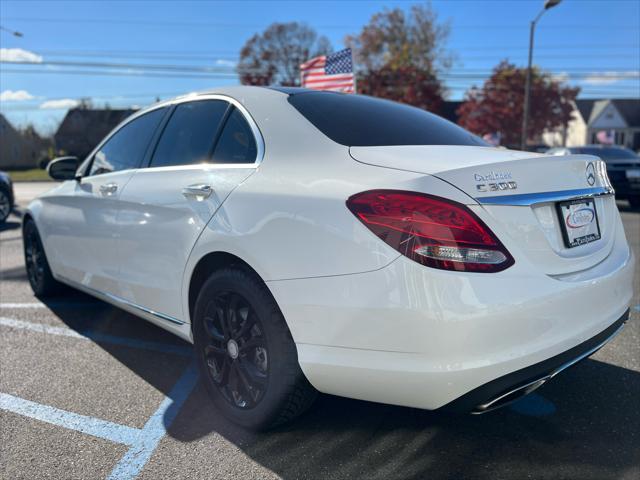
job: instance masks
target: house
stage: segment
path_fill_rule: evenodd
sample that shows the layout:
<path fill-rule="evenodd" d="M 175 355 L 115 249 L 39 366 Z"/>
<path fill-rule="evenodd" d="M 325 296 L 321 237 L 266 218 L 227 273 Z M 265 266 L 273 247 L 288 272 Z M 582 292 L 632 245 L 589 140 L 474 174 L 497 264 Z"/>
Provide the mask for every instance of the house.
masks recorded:
<path fill-rule="evenodd" d="M 0 113 L 0 170 L 27 169 L 36 167 L 44 154 L 46 150 L 46 142 L 37 135 L 32 129 L 23 132 L 17 131 L 4 116 Z"/>
<path fill-rule="evenodd" d="M 136 111 L 132 109 L 96 109 L 84 107 L 79 107 L 68 111 L 54 136 L 55 145 L 59 154 L 76 156 L 81 159 L 87 156 L 108 133 L 122 121 Z"/>
<path fill-rule="evenodd" d="M 598 133 L 604 131 L 610 133 L 614 144 L 627 147 L 635 151 L 640 150 L 640 99 L 576 99 L 574 108 L 573 120 L 569 122 L 567 128 L 544 133 L 542 137 L 544 142 L 550 146 L 575 146 L 599 143 L 597 139 Z"/>

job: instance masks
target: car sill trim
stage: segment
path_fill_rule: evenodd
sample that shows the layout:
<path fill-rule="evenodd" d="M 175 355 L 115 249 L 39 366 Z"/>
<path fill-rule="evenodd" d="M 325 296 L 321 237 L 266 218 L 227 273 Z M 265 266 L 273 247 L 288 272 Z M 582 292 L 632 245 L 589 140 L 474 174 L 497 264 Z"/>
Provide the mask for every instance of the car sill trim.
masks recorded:
<path fill-rule="evenodd" d="M 105 292 L 80 284 L 65 277 L 61 277 L 60 280 L 73 286 L 77 286 L 78 288 L 96 296 L 105 299 L 114 304 L 126 306 L 140 311 L 153 316 L 159 319 L 178 325 L 185 325 L 186 322 L 176 318 L 142 306 L 113 294 Z"/>

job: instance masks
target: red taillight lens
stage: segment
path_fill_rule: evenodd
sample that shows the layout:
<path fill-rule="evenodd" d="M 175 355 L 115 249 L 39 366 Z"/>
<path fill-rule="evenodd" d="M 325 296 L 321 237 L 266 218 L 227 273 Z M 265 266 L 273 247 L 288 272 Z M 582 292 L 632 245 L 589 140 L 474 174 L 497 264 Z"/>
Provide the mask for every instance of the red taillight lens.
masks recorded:
<path fill-rule="evenodd" d="M 357 194 L 347 199 L 347 207 L 373 232 L 381 239 L 404 255 L 426 266 L 448 270 L 479 272 L 497 272 L 505 269 L 514 264 L 512 256 L 484 223 L 470 210 L 464 205 L 437 197 L 417 193 L 388 190 L 374 190 Z"/>

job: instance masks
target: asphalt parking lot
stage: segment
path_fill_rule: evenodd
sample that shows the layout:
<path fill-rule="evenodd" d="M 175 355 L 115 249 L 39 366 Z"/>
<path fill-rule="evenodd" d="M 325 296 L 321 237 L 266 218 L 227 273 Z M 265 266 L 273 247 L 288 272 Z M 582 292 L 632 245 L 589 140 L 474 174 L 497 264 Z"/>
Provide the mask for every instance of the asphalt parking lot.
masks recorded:
<path fill-rule="evenodd" d="M 23 265 L 20 220 L 21 208 L 46 185 L 17 183 L 18 210 L 0 230 L 0 471 L 3 479 L 254 478 L 373 478 L 463 478 L 640 479 L 640 267 L 636 270 L 634 306 L 626 330 L 602 350 L 511 407 L 481 416 L 462 416 L 421 411 L 326 396 L 322 396 L 311 411 L 295 423 L 272 432 L 257 434 L 242 430 L 221 418 L 212 408 L 194 370 L 189 345 L 138 318 L 77 292 L 42 303 L 31 294 Z M 625 228 L 636 257 L 640 259 L 640 214 L 619 203 Z"/>

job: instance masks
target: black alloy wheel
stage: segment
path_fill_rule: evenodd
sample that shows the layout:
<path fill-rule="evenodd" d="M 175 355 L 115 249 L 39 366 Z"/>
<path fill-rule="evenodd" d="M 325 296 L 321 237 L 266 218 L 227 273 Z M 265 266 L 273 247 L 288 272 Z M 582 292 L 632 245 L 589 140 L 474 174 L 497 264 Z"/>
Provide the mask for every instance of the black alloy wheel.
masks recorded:
<path fill-rule="evenodd" d="M 29 222 L 25 227 L 24 236 L 24 248 L 26 269 L 29 281 L 32 287 L 35 291 L 40 289 L 45 279 L 46 259 L 42 245 L 37 231 L 33 222 Z"/>
<path fill-rule="evenodd" d="M 287 422 L 300 415 L 311 406 L 317 394 L 302 372 L 298 359 L 297 348 L 285 319 L 268 287 L 257 274 L 244 267 L 232 266 L 214 271 L 200 287 L 193 306 L 192 319 L 193 336 L 198 365 L 207 391 L 218 411 L 235 423 L 254 430 L 268 429 Z"/>
<path fill-rule="evenodd" d="M 206 305 L 204 320 L 204 330 L 207 336 L 207 341 L 202 353 L 213 381 L 224 397 L 232 406 L 242 409 L 250 409 L 260 402 L 264 396 L 268 384 L 269 370 L 269 356 L 264 332 L 259 318 L 249 302 L 238 293 L 227 291 L 220 293 Z"/>
<path fill-rule="evenodd" d="M 28 279 L 31 287 L 36 296 L 43 297 L 62 291 L 62 285 L 53 278 L 40 236 L 33 220 L 27 219 L 24 224 L 23 231 L 23 241 L 25 265 Z"/>

